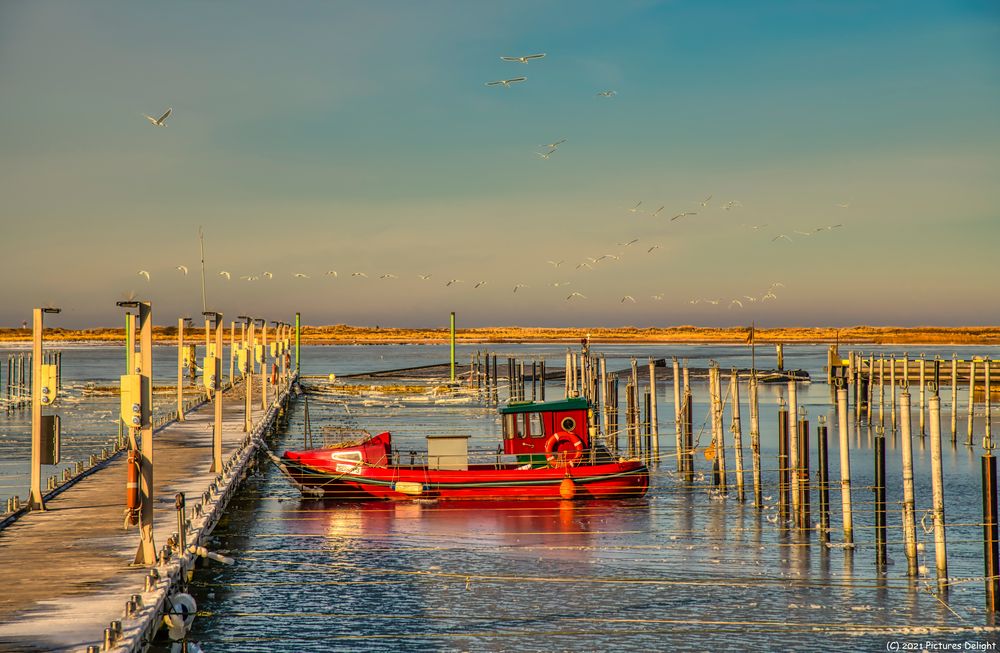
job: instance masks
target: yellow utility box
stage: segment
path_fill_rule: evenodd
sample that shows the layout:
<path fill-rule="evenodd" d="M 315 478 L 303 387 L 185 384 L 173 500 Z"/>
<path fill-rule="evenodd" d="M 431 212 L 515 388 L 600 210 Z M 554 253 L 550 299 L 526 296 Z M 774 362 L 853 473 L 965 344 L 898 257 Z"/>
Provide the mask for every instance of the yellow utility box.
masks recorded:
<path fill-rule="evenodd" d="M 218 386 L 218 382 L 220 374 L 220 370 L 219 359 L 213 356 L 206 356 L 203 360 L 203 384 L 206 389 L 211 390 L 216 390 Z"/>
<path fill-rule="evenodd" d="M 140 428 L 142 424 L 142 402 L 143 398 L 141 378 L 140 374 L 129 374 L 120 376 L 120 415 L 126 425 L 132 428 Z"/>
<path fill-rule="evenodd" d="M 51 364 L 42 364 L 40 367 L 40 403 L 44 406 L 48 406 L 54 403 L 57 397 L 58 373 L 57 365 Z"/>

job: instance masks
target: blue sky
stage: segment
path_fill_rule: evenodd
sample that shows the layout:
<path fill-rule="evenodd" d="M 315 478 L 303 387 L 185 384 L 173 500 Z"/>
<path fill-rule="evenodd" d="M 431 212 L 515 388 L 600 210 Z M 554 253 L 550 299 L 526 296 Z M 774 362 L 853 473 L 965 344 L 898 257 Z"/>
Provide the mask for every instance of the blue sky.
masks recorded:
<path fill-rule="evenodd" d="M 996 324 L 1000 319 L 996 250 L 1000 240 L 1000 10 L 991 2 L 502 2 L 149 3 L 41 1 L 0 4 L 0 187 L 5 288 L 0 324 L 19 324 L 35 305 L 54 304 L 65 310 L 52 324 L 99 327 L 121 321 L 114 302 L 130 295 L 153 300 L 156 323 L 201 311 L 197 231 L 205 231 L 208 304 L 230 317 L 247 312 L 280 319 L 300 310 L 306 322 L 426 326 L 446 324 L 451 309 L 465 325 L 725 325 Z M 166 130 L 152 127 L 140 114 L 158 114 L 173 106 Z M 526 65 L 500 61 L 500 55 L 548 54 Z M 509 88 L 484 86 L 484 82 L 521 75 L 529 79 Z M 546 160 L 538 145 L 568 139 Z M 589 270 L 576 265 L 607 255 Z"/>

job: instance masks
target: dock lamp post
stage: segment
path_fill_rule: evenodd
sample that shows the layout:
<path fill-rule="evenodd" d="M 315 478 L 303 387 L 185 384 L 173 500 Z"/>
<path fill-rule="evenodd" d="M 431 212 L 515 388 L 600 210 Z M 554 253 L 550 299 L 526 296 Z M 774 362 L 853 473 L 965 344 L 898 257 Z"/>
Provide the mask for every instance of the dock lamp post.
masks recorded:
<path fill-rule="evenodd" d="M 57 398 L 57 373 L 55 365 L 44 365 L 42 336 L 43 330 L 43 317 L 45 313 L 58 314 L 61 309 L 55 308 L 34 308 L 33 313 L 32 386 L 32 427 L 31 474 L 28 505 L 31 510 L 45 510 L 41 487 L 41 464 L 53 465 L 59 463 L 59 419 L 57 415 L 46 416 L 42 415 L 42 407 L 51 405 Z"/>
<path fill-rule="evenodd" d="M 118 301 L 117 306 L 124 308 L 135 308 L 138 312 L 139 346 L 138 358 L 130 353 L 131 364 L 126 374 L 121 376 L 121 417 L 129 430 L 128 477 L 126 487 L 126 524 L 139 524 L 140 543 L 133 564 L 150 565 L 156 562 L 156 553 L 153 535 L 153 468 L 154 458 L 152 416 L 152 336 L 151 303 L 143 301 Z M 128 337 L 129 347 L 134 346 Z"/>
<path fill-rule="evenodd" d="M 263 318 L 255 318 L 255 319 L 262 331 L 261 344 L 255 347 L 255 358 L 260 367 L 261 379 L 261 408 L 266 411 L 267 407 L 267 387 L 268 377 L 266 368 L 267 354 L 267 320 Z"/>
<path fill-rule="evenodd" d="M 244 387 L 245 391 L 245 408 L 244 431 L 249 433 L 252 429 L 252 394 L 253 384 L 254 362 L 252 355 L 254 351 L 255 341 L 255 329 L 256 319 L 250 316 L 240 315 L 238 319 L 243 320 L 247 330 L 247 343 L 243 350 L 243 357 L 241 361 L 244 367 L 245 379 Z"/>
<path fill-rule="evenodd" d="M 222 313 L 211 311 L 205 311 L 206 325 L 211 319 L 215 337 L 215 343 L 214 348 L 208 348 L 203 364 L 203 385 L 213 400 L 214 411 L 212 461 L 210 472 L 220 473 L 223 465 L 222 456 L 223 402 L 222 381 L 222 341 L 224 325 Z"/>
<path fill-rule="evenodd" d="M 190 366 L 192 370 L 194 365 L 194 360 L 189 354 L 185 347 L 184 336 L 184 330 L 186 325 L 190 325 L 192 319 L 189 317 L 178 318 L 178 331 L 177 376 L 177 421 L 185 421 L 184 412 L 184 403 L 183 399 L 184 381 L 183 375 L 185 366 Z"/>
<path fill-rule="evenodd" d="M 280 361 L 280 376 L 283 385 L 286 382 L 288 369 L 287 370 L 286 358 L 288 346 L 288 330 L 290 326 L 288 322 L 279 322 L 281 336 L 278 342 L 277 354 Z"/>

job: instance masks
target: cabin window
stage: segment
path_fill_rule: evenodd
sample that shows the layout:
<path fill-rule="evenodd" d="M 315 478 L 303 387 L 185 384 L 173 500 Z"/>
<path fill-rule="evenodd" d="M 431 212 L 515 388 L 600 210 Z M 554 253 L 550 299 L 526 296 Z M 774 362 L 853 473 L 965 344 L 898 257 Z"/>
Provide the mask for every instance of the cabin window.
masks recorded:
<path fill-rule="evenodd" d="M 533 438 L 542 438 L 545 434 L 544 427 L 542 421 L 542 417 L 540 413 L 528 413 L 526 416 L 528 424 L 528 431 Z"/>
<path fill-rule="evenodd" d="M 504 437 L 507 439 L 524 438 L 525 434 L 521 428 L 522 424 L 518 414 L 508 414 L 504 416 Z"/>
<path fill-rule="evenodd" d="M 575 420 L 571 417 L 564 417 L 561 422 L 561 426 L 563 431 L 571 432 L 575 429 L 576 425 Z"/>

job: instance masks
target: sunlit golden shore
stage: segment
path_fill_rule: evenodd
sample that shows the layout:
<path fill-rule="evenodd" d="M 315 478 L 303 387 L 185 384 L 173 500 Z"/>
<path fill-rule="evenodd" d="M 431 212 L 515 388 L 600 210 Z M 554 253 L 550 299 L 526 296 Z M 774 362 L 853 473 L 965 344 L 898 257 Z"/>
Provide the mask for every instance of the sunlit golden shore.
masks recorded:
<path fill-rule="evenodd" d="M 574 343 L 589 335 L 592 343 L 747 343 L 750 327 L 719 328 L 688 326 L 653 328 L 619 327 L 598 327 L 542 328 L 510 326 L 459 329 L 457 340 L 464 343 Z M 898 327 L 852 326 L 848 327 L 815 327 L 757 328 L 753 335 L 757 344 L 799 342 L 803 343 L 934 344 L 1000 344 L 1000 327 Z M 302 342 L 308 344 L 419 344 L 448 342 L 448 328 L 395 328 L 334 325 L 330 326 L 302 326 Z M 76 330 L 50 327 L 45 333 L 46 341 L 105 342 L 120 342 L 124 337 L 123 330 L 109 328 Z M 0 342 L 28 342 L 31 337 L 31 329 L 0 329 Z M 154 327 L 153 338 L 157 341 L 173 341 L 176 337 L 176 327 Z M 196 342 L 204 331 L 197 327 L 186 330 L 186 336 Z"/>

